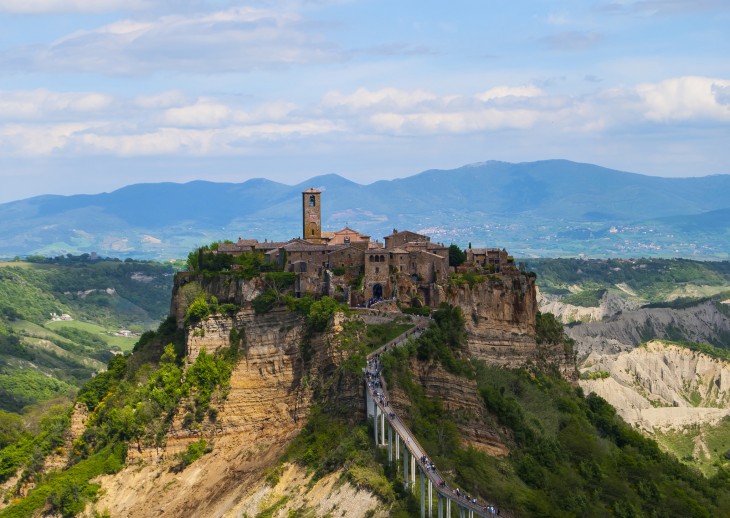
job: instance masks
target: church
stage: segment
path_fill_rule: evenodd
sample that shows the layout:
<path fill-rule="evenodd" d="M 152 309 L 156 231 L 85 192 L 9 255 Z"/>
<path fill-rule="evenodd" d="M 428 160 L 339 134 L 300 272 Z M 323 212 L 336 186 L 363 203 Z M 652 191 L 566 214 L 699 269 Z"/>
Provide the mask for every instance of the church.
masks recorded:
<path fill-rule="evenodd" d="M 407 306 L 437 306 L 443 299 L 443 289 L 448 279 L 449 267 L 448 247 L 431 241 L 430 237 L 413 232 L 393 230 L 392 234 L 384 237 L 384 243 L 371 240 L 369 236 L 347 227 L 335 232 L 322 231 L 322 192 L 313 188 L 302 191 L 302 237 L 285 242 L 261 242 L 251 239 L 240 239 L 234 243 L 221 243 L 217 252 L 238 255 L 253 251 L 261 251 L 269 262 L 277 263 L 282 269 L 296 274 L 295 293 L 299 297 L 306 293 L 318 296 L 328 295 L 352 306 L 365 305 L 385 299 L 394 299 Z"/>

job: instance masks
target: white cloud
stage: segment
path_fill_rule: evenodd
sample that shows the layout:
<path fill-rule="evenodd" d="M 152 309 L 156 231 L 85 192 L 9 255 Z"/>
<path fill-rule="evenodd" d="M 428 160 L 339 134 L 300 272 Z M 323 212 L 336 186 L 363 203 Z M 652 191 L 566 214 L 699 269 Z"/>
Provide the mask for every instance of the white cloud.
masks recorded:
<path fill-rule="evenodd" d="M 194 104 L 175 108 L 171 108 L 165 111 L 162 121 L 165 125 L 189 127 L 215 127 L 223 124 L 230 120 L 233 113 L 230 107 L 223 104 L 212 99 L 201 98 Z"/>
<path fill-rule="evenodd" d="M 21 124 L 9 124 L 0 126 L 0 149 L 4 149 L 8 153 L 21 156 L 41 156 L 61 151 L 66 150 L 75 136 L 94 127 L 89 123 L 64 123 L 60 124 L 41 124 L 37 125 Z"/>
<path fill-rule="evenodd" d="M 716 94 L 718 88 L 726 88 L 730 86 L 730 81 L 703 77 L 687 76 L 688 77 L 675 78 L 652 84 L 640 84 L 635 89 L 643 104 L 645 117 L 649 120 L 656 121 L 697 121 L 701 120 L 730 121 L 730 106 L 720 103 Z"/>
<path fill-rule="evenodd" d="M 480 101 L 488 101 L 494 99 L 509 97 L 536 97 L 545 95 L 541 89 L 532 85 L 527 85 L 523 86 L 500 86 L 492 88 L 476 96 Z"/>
<path fill-rule="evenodd" d="M 113 101 L 111 96 L 99 93 L 67 93 L 53 92 L 43 89 L 27 91 L 0 91 L 0 120 L 37 119 L 49 117 L 51 118 L 60 116 L 75 117 L 84 112 L 97 112 L 110 106 Z"/>
<path fill-rule="evenodd" d="M 322 103 L 324 108 L 334 108 L 337 113 L 348 114 L 374 131 L 398 134 L 421 134 L 464 133 L 505 128 L 527 128 L 535 124 L 540 115 L 539 111 L 523 105 L 526 100 L 544 95 L 540 89 L 529 86 L 499 86 L 475 95 L 439 95 L 422 90 L 409 91 L 390 88 L 373 91 L 362 88 L 350 95 L 344 95 L 338 92 L 331 92 L 325 95 Z"/>
<path fill-rule="evenodd" d="M 371 109 L 375 107 L 383 107 L 406 108 L 416 106 L 424 102 L 437 99 L 437 95 L 421 90 L 409 91 L 405 91 L 394 88 L 385 88 L 380 90 L 372 91 L 365 88 L 359 88 L 352 94 L 348 95 L 337 92 L 328 92 L 324 97 L 322 103 L 325 107 L 334 108 L 347 108 L 355 110 Z"/>
<path fill-rule="evenodd" d="M 566 139 L 611 133 L 666 131 L 667 122 L 681 122 L 683 127 L 713 127 L 730 122 L 730 80 L 689 76 L 626 87 L 605 89 L 578 96 L 558 95 L 532 85 L 500 85 L 470 94 L 441 94 L 421 89 L 408 90 L 395 88 L 373 90 L 358 88 L 351 93 L 331 92 L 324 94 L 318 103 L 302 105 L 287 101 L 253 103 L 250 98 L 236 96 L 187 98 L 183 92 L 173 91 L 126 99 L 90 92 L 10 91 L 0 92 L 0 146 L 4 156 L 112 154 L 120 156 L 181 155 L 211 156 L 244 154 L 256 151 L 257 146 L 272 142 L 278 145 L 308 148 L 330 138 L 352 142 L 386 140 L 391 136 L 494 135 L 504 130 L 531 140 L 562 135 Z"/>
<path fill-rule="evenodd" d="M 119 10 L 141 9 L 151 7 L 155 2 L 143 0 L 0 0 L 0 11 L 4 12 L 33 14 L 71 12 L 101 12 Z"/>
<path fill-rule="evenodd" d="M 184 105 L 186 101 L 186 97 L 183 92 L 177 90 L 173 90 L 153 95 L 145 96 L 138 96 L 133 100 L 133 104 L 139 107 L 149 109 L 161 109 Z"/>
<path fill-rule="evenodd" d="M 344 59 L 334 45 L 312 31 L 297 13 L 244 7 L 237 7 L 216 12 L 169 15 L 147 20 L 121 20 L 92 30 L 78 31 L 61 38 L 46 46 L 39 45 L 13 48 L 0 54 L 0 66 L 7 70 L 62 72 L 83 72 L 112 75 L 138 75 L 175 69 L 187 73 L 215 73 L 238 72 L 308 63 L 328 62 Z"/>

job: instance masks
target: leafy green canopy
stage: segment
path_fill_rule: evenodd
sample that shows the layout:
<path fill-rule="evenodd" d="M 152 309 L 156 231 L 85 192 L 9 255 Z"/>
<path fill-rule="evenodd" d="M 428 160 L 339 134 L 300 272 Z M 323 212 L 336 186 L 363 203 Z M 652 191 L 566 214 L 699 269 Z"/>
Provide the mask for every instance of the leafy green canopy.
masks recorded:
<path fill-rule="evenodd" d="M 266 257 L 262 251 L 254 251 L 246 252 L 236 256 L 225 253 L 218 253 L 218 248 L 221 242 L 215 242 L 210 245 L 203 246 L 189 253 L 186 264 L 188 271 L 196 273 L 212 273 L 233 271 L 239 276 L 248 279 L 254 278 L 263 272 L 280 270 L 278 263 L 266 261 Z"/>
<path fill-rule="evenodd" d="M 466 253 L 459 246 L 455 244 L 451 244 L 449 247 L 449 266 L 459 266 L 466 261 Z"/>

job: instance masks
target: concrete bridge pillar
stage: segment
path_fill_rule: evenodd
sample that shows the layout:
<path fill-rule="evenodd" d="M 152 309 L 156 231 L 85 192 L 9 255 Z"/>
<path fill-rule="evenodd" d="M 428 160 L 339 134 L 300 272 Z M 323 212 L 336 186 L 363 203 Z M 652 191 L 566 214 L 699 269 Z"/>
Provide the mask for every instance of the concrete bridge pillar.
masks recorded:
<path fill-rule="evenodd" d="M 419 469 L 420 481 L 420 496 L 421 514 L 421 518 L 425 518 L 426 513 L 425 498 L 425 488 L 424 473 L 422 469 Z"/>
<path fill-rule="evenodd" d="M 397 462 L 400 458 L 400 437 L 397 431 L 395 433 L 395 459 Z"/>
<path fill-rule="evenodd" d="M 392 427 L 389 423 L 388 426 L 388 456 L 389 464 L 393 464 L 393 431 Z"/>
<path fill-rule="evenodd" d="M 409 469 L 408 462 L 409 452 L 407 448 L 406 448 L 404 443 L 403 455 L 403 459 L 404 481 L 404 489 L 407 491 L 409 488 Z"/>
<path fill-rule="evenodd" d="M 411 454 L 411 486 L 412 491 L 416 490 L 415 489 L 416 467 L 416 459 L 412 452 L 410 452 Z"/>
<path fill-rule="evenodd" d="M 447 518 L 451 518 L 451 500 L 452 499 L 448 498 L 446 500 L 446 514 Z"/>
<path fill-rule="evenodd" d="M 429 518 L 432 518 L 433 512 L 433 488 L 431 479 L 429 478 L 427 483 L 428 487 L 428 494 L 427 498 L 428 502 L 428 514 Z"/>
<path fill-rule="evenodd" d="M 367 382 L 366 383 L 365 389 L 366 397 L 366 406 L 367 416 L 369 417 L 373 415 L 374 413 L 374 401 L 368 389 Z"/>
<path fill-rule="evenodd" d="M 438 494 L 437 492 L 437 518 L 444 518 L 444 507 L 443 503 L 444 499 L 439 492 Z"/>
<path fill-rule="evenodd" d="M 386 445 L 385 438 L 385 414 L 381 409 L 380 413 L 381 419 L 380 427 L 381 425 L 381 445 L 384 446 Z"/>
<path fill-rule="evenodd" d="M 379 444 L 378 435 L 378 429 L 379 425 L 378 420 L 378 409 L 377 405 L 374 405 L 373 423 L 374 425 L 374 436 L 376 448 Z"/>

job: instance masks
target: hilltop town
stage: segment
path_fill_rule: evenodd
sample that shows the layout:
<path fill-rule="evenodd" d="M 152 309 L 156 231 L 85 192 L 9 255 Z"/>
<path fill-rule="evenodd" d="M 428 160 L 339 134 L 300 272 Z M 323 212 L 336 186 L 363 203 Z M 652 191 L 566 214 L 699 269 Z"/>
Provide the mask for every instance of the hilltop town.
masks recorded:
<path fill-rule="evenodd" d="M 267 263 L 285 271 L 297 274 L 293 292 L 298 297 L 308 293 L 317 296 L 329 295 L 351 306 L 365 306 L 384 300 L 393 300 L 407 307 L 436 307 L 446 300 L 444 292 L 449 273 L 462 273 L 476 270 L 494 273 L 517 273 L 513 260 L 504 249 L 494 248 L 467 249 L 463 266 L 450 265 L 448 245 L 432 242 L 430 237 L 407 230 L 401 231 L 396 229 L 381 242 L 348 227 L 332 232 L 322 231 L 322 191 L 313 188 L 302 191 L 302 237 L 283 242 L 263 241 L 239 238 L 237 242 L 220 243 L 215 253 L 237 256 L 252 252 L 262 252 Z"/>

